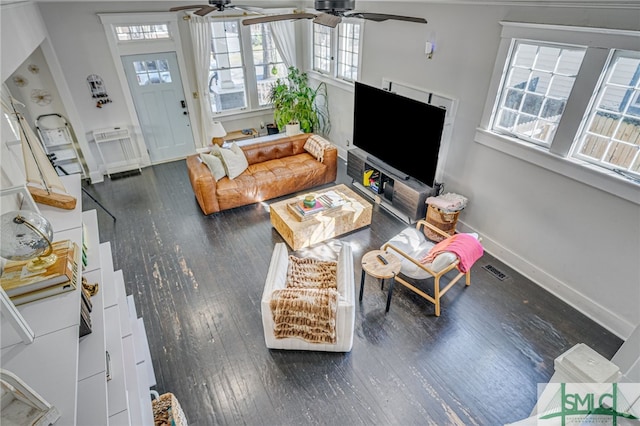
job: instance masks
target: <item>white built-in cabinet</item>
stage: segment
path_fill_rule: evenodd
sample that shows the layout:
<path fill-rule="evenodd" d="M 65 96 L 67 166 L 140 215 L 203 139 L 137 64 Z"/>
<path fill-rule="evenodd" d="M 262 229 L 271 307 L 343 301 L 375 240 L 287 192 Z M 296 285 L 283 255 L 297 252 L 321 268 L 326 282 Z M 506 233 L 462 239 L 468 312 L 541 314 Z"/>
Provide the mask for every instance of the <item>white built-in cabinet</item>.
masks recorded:
<path fill-rule="evenodd" d="M 0 324 L 0 367 L 14 373 L 59 411 L 61 416 L 55 425 L 154 425 L 150 388 L 156 384 L 144 324 L 137 314 L 133 297 L 126 295 L 123 271 L 114 271 L 110 242 L 100 244 L 96 210 L 82 212 L 80 175 L 62 176 L 67 191 L 79 199 L 76 208 L 72 211 L 39 205 L 40 211 L 53 224 L 54 240 L 71 239 L 81 247 L 84 234 L 88 247 L 88 263 L 82 272 L 89 283 L 99 283 L 99 292 L 91 298 L 93 307 L 91 312 L 92 332 L 79 339 L 80 309 L 80 286 L 74 291 L 22 305 L 17 308 L 35 333 L 34 343 L 25 344 L 3 315 Z"/>

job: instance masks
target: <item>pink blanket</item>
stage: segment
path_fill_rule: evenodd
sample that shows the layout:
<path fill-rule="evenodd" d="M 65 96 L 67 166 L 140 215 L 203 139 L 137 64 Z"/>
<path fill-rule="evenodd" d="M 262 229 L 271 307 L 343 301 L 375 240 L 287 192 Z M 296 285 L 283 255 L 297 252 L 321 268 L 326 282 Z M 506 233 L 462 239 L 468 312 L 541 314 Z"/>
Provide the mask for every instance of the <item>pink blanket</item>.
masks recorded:
<path fill-rule="evenodd" d="M 460 260 L 458 267 L 461 272 L 466 273 L 471 267 L 483 254 L 483 248 L 479 241 L 471 235 L 462 233 L 456 234 L 436 244 L 421 261 L 421 263 L 431 263 L 440 254 L 444 252 L 453 252 Z"/>

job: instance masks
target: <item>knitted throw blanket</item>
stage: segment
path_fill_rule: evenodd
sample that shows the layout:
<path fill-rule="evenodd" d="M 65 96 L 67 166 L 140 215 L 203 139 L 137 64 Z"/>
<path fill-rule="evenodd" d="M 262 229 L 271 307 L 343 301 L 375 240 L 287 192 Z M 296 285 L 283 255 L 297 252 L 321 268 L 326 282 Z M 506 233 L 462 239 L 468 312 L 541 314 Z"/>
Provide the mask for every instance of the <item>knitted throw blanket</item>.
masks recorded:
<path fill-rule="evenodd" d="M 300 258 L 290 255 L 287 271 L 286 284 L 286 288 L 337 288 L 337 262 L 333 261 L 324 261 L 311 258 Z"/>
<path fill-rule="evenodd" d="M 339 294 L 337 290 L 337 261 L 323 261 L 310 258 L 300 258 L 290 255 L 288 265 L 285 289 L 275 290 L 272 294 L 270 306 L 274 323 L 274 334 L 276 338 L 287 338 L 292 337 L 299 338 L 312 343 L 325 343 L 336 344 L 336 316 Z"/>
<path fill-rule="evenodd" d="M 295 337 L 311 343 L 321 343 L 336 344 L 336 314 L 339 294 L 336 290 L 327 288 L 286 288 L 273 291 L 270 305 L 274 322 L 274 334 L 277 339 Z"/>
<path fill-rule="evenodd" d="M 307 140 L 303 148 L 312 155 L 320 162 L 323 162 L 324 158 L 324 152 L 327 148 L 331 146 L 331 143 L 322 137 L 318 135 L 311 135 Z"/>

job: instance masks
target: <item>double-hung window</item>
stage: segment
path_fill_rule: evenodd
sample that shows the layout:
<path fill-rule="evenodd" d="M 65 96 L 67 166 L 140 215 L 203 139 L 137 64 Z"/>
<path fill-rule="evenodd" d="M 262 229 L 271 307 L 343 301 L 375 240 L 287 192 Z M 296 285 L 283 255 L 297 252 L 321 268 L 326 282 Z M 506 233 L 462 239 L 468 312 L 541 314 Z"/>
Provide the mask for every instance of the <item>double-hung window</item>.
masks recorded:
<path fill-rule="evenodd" d="M 228 112 L 251 109 L 256 109 L 269 106 L 269 92 L 271 84 L 278 78 L 286 77 L 286 68 L 279 52 L 276 47 L 269 25 L 263 24 L 244 26 L 236 19 L 214 19 L 211 24 L 211 56 L 209 72 L 209 90 L 211 97 L 211 109 L 214 114 Z"/>
<path fill-rule="evenodd" d="M 271 105 L 270 96 L 271 88 L 278 78 L 281 78 L 287 75 L 287 70 L 282 58 L 277 48 L 271 32 L 271 26 L 263 23 L 251 25 L 251 41 L 253 62 L 257 86 L 258 104 L 259 108 Z"/>
<path fill-rule="evenodd" d="M 477 141 L 546 168 L 630 199 L 638 199 L 636 184 L 640 184 L 640 47 L 640 32 L 547 25 L 510 23 L 504 22 L 500 47 L 485 111 L 476 136 Z M 626 178 L 613 185 L 609 177 L 617 175 Z"/>
<path fill-rule="evenodd" d="M 616 51 L 613 55 L 603 80 L 596 94 L 585 125 L 575 149 L 574 156 L 594 164 L 628 173 L 640 175 L 640 52 L 622 51 Z"/>
<path fill-rule="evenodd" d="M 313 70 L 325 75 L 338 79 L 350 82 L 356 81 L 359 76 L 359 72 L 361 41 L 361 34 L 362 28 L 359 22 L 344 20 L 335 29 L 325 26 L 317 24 L 312 24 L 313 56 Z"/>
<path fill-rule="evenodd" d="M 516 40 L 498 106 L 498 112 L 493 124 L 493 130 L 545 146 L 549 146 L 553 138 L 585 53 L 585 48 Z"/>

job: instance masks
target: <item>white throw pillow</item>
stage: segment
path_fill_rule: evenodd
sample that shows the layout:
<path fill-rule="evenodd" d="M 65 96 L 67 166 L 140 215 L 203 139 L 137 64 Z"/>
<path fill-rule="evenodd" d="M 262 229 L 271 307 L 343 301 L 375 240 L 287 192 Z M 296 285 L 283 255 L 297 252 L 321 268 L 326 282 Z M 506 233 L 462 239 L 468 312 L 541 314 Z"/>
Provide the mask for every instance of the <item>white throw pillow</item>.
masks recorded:
<path fill-rule="evenodd" d="M 227 175 L 230 179 L 234 179 L 248 168 L 248 162 L 242 149 L 235 143 L 233 143 L 230 149 L 221 148 L 215 144 L 212 148 L 211 154 L 221 159 Z"/>
<path fill-rule="evenodd" d="M 205 153 L 201 153 L 200 156 L 201 160 L 207 165 L 215 179 L 217 181 L 223 177 L 227 175 L 223 164 L 220 158 L 216 156 L 209 154 Z"/>

